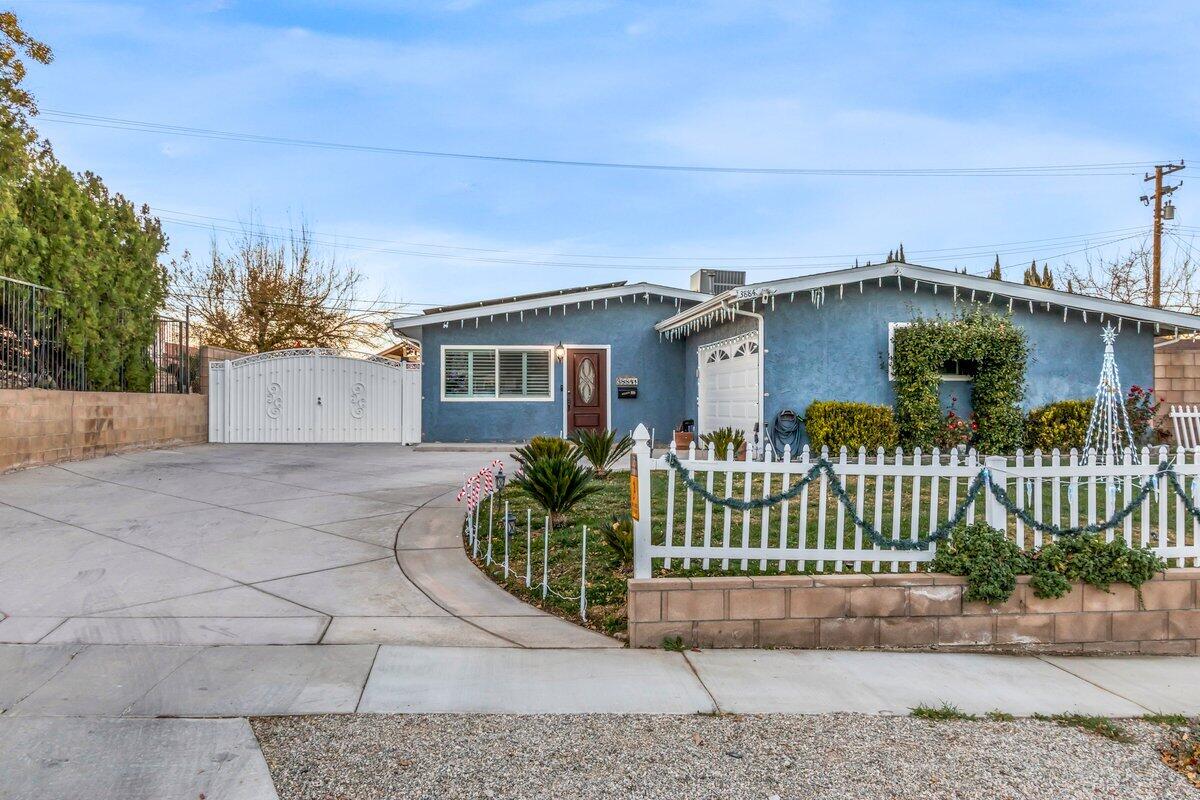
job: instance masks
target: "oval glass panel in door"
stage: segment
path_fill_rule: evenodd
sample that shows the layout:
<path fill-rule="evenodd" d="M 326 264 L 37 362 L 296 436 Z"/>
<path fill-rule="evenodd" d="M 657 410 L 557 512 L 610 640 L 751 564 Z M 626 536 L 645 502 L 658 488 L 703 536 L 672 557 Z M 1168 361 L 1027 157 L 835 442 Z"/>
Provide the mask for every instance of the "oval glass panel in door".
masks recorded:
<path fill-rule="evenodd" d="M 578 400 L 583 404 L 591 404 L 595 396 L 596 386 L 596 368 L 593 359 L 585 358 L 580 361 L 577 373 L 577 384 L 576 388 Z"/>

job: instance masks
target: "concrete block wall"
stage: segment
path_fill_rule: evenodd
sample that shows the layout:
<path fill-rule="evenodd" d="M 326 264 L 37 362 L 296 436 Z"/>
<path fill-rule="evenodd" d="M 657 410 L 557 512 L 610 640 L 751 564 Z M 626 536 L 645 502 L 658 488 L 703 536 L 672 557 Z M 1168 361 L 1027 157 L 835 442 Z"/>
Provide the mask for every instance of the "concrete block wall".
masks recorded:
<path fill-rule="evenodd" d="M 207 397 L 202 395 L 154 394 L 111 392 L 78 392 L 32 389 L 2 389 L 0 393 L 0 472 L 20 468 L 95 457 L 128 450 L 207 441 Z"/>
<path fill-rule="evenodd" d="M 665 639 L 682 638 L 687 645 L 705 648 L 754 647 L 827 648 L 935 648 L 1007 651 L 1085 652 L 1130 652 L 1187 655 L 1200 653 L 1200 611 L 1197 606 L 1200 569 L 1173 569 L 1142 586 L 1141 597 L 1128 585 L 1113 585 L 1108 593 L 1077 583 L 1065 597 L 1052 600 L 1037 598 L 1023 575 L 1013 595 L 1001 605 L 963 601 L 965 579 L 940 573 L 643 579 L 628 581 L 629 642 L 635 647 L 659 647 Z"/>
<path fill-rule="evenodd" d="M 1170 405 L 1200 405 L 1200 340 L 1178 340 L 1159 344 L 1155 348 L 1155 372 L 1154 387 L 1156 396 L 1163 401 L 1162 414 L 1168 414 Z"/>

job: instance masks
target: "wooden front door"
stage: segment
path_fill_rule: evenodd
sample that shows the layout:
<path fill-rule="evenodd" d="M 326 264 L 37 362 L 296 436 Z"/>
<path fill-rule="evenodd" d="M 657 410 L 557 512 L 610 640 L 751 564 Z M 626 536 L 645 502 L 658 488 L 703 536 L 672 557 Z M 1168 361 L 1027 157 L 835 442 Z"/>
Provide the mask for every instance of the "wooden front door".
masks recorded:
<path fill-rule="evenodd" d="M 567 359 L 566 402 L 568 435 L 579 429 L 608 429 L 607 413 L 608 389 L 606 351 L 601 349 L 569 349 Z"/>

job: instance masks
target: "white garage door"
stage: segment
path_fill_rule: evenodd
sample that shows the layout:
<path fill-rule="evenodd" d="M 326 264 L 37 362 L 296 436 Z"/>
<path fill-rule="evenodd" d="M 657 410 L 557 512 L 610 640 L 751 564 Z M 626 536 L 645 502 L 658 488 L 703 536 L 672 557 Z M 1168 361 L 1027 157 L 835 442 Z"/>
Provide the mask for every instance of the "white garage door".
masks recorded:
<path fill-rule="evenodd" d="M 762 395 L 760 372 L 759 342 L 757 333 L 749 333 L 700 347 L 698 351 L 699 363 L 699 415 L 698 426 L 701 434 L 725 427 L 743 431 L 748 442 L 753 440 L 753 431 L 759 420 L 759 406 Z"/>
<path fill-rule="evenodd" d="M 412 444 L 420 440 L 420 365 L 393 361 L 368 354 L 322 349 L 298 349 L 259 354 L 225 362 L 210 362 L 209 387 L 209 440 L 215 442 L 273 443 L 395 442 Z"/>

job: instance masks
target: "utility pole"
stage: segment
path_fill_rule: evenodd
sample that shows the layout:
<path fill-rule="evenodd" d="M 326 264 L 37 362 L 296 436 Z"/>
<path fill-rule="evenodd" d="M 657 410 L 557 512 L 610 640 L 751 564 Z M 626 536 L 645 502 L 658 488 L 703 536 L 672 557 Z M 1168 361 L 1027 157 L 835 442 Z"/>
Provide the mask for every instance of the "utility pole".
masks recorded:
<path fill-rule="evenodd" d="M 1143 182 L 1155 181 L 1155 190 L 1153 195 L 1143 195 L 1140 199 L 1145 206 L 1153 203 L 1154 212 L 1153 220 L 1152 282 L 1151 289 L 1151 305 L 1156 308 L 1161 306 L 1161 244 L 1163 221 L 1163 198 L 1169 196 L 1182 185 L 1182 181 L 1174 186 L 1164 186 L 1163 181 L 1164 176 L 1172 174 L 1186 168 L 1183 159 L 1177 164 L 1156 165 L 1154 175 L 1146 174 Z M 1168 201 L 1168 218 L 1173 218 L 1173 208 Z"/>

